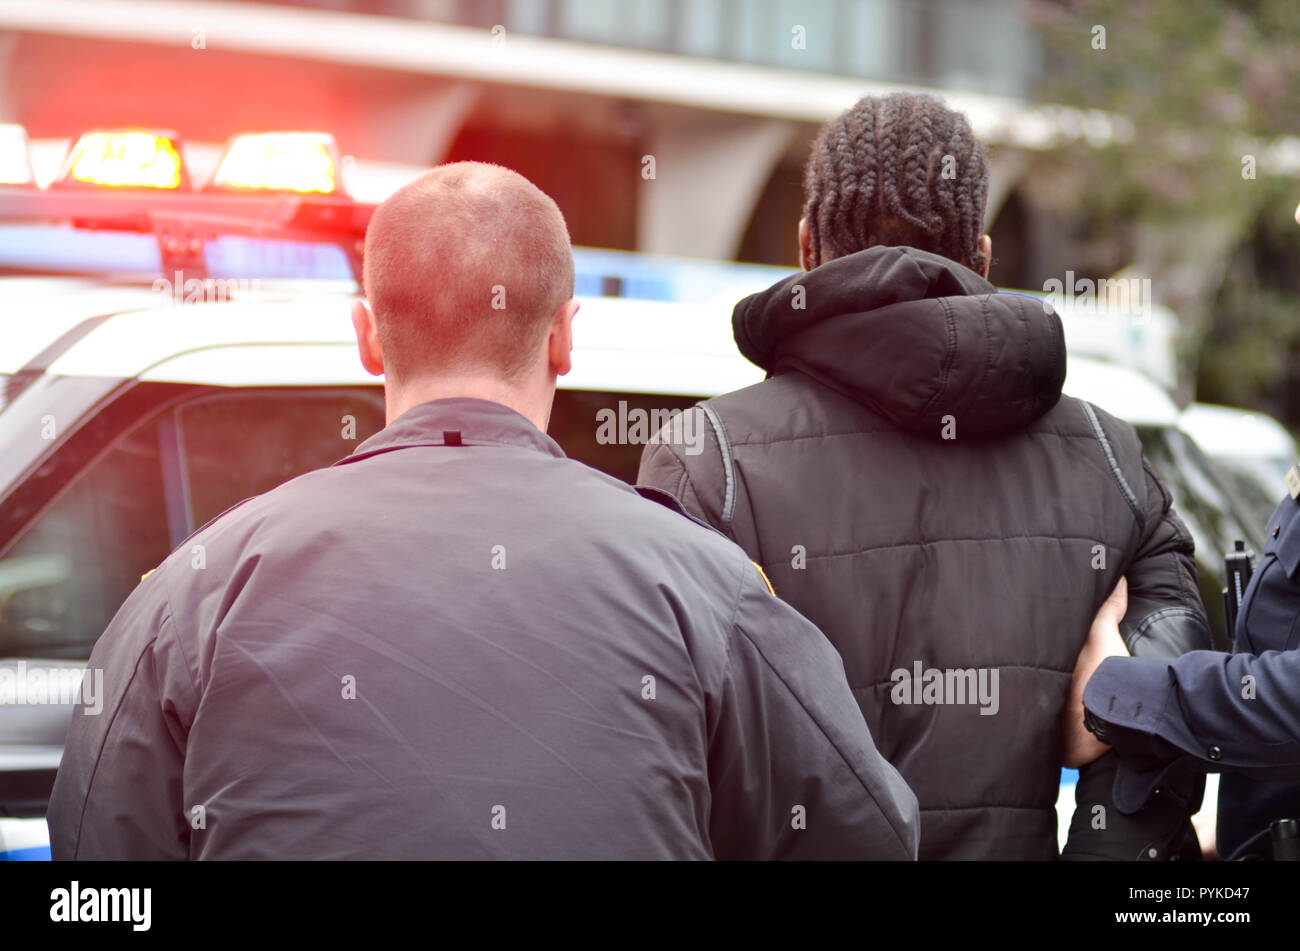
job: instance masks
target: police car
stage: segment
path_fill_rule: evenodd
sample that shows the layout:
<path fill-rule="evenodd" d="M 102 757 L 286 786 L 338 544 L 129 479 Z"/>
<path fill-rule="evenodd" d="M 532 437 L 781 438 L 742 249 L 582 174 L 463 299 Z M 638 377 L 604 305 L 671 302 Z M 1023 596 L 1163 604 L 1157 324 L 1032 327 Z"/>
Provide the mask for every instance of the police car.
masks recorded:
<path fill-rule="evenodd" d="M 184 166 L 178 141 L 167 132 L 93 132 L 72 146 L 55 180 L 42 189 L 13 154 L 0 162 L 0 262 L 0 857 L 49 857 L 43 814 L 74 702 L 94 683 L 79 677 L 94 642 L 138 580 L 201 525 L 237 501 L 344 456 L 385 424 L 382 388 L 357 361 L 349 310 L 358 290 L 361 239 L 372 208 L 347 198 L 336 176 L 339 155 L 328 135 L 293 133 L 235 138 L 209 181 L 196 188 Z M 573 371 L 560 381 L 549 430 L 569 455 L 629 481 L 635 478 L 643 443 L 665 417 L 702 399 L 757 382 L 764 374 L 740 356 L 730 335 L 730 304 L 788 274 L 782 269 L 666 260 L 582 249 L 575 251 L 582 307 L 576 320 Z M 1168 446 L 1152 459 L 1172 484 L 1200 545 L 1214 553 L 1236 530 L 1189 440 L 1179 434 L 1177 411 L 1162 390 L 1132 370 L 1072 357 L 1067 390 L 1138 424 L 1148 445 Z"/>
<path fill-rule="evenodd" d="M 236 138 L 205 186 L 194 188 L 171 133 L 127 130 L 90 132 L 71 148 L 53 183 L 38 189 L 24 160 L 0 163 L 0 285 L 0 777 L 0 855 L 49 854 L 42 817 L 75 698 L 88 698 L 80 675 L 93 643 L 140 577 L 205 522 L 239 500 L 342 457 L 385 424 L 382 387 L 358 364 L 349 313 L 358 289 L 361 242 L 371 208 L 346 198 L 335 177 L 338 150 L 327 136 L 289 133 Z M 738 296 L 765 284 L 743 266 L 711 268 L 682 261 L 668 273 L 630 257 L 582 251 L 580 290 L 635 294 L 646 299 L 590 298 L 577 320 L 578 348 L 553 412 L 552 432 L 573 456 L 634 480 L 643 443 L 671 411 L 686 408 L 698 397 L 755 383 L 763 374 L 736 354 L 727 323 L 707 306 L 664 302 L 683 295 Z"/>
<path fill-rule="evenodd" d="M 1284 494 L 1286 473 L 1300 456 L 1300 448 L 1293 437 L 1279 421 L 1266 414 L 1233 407 L 1194 403 L 1184 409 L 1180 424 L 1212 459 L 1236 493 L 1251 510 L 1254 523 L 1262 526 L 1267 523 Z"/>

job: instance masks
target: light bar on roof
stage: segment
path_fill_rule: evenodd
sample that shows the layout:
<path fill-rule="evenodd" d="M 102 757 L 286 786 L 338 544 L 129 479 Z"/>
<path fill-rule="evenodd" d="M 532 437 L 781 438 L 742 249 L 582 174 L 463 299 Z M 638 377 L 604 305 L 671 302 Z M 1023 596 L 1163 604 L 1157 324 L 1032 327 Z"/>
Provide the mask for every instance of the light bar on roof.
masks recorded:
<path fill-rule="evenodd" d="M 207 188 L 213 190 L 268 191 L 307 194 L 337 194 L 343 191 L 338 178 L 339 163 L 337 146 L 332 134 L 313 132 L 276 132 L 239 135 L 231 141 Z"/>
<path fill-rule="evenodd" d="M 85 133 L 71 149 L 54 183 L 58 186 L 70 185 L 170 189 L 181 189 L 187 182 L 176 136 L 172 133 L 131 130 L 104 130 Z"/>
<path fill-rule="evenodd" d="M 14 124 L 0 124 L 0 185 L 33 185 L 34 181 L 28 150 L 27 136 L 23 126 Z"/>

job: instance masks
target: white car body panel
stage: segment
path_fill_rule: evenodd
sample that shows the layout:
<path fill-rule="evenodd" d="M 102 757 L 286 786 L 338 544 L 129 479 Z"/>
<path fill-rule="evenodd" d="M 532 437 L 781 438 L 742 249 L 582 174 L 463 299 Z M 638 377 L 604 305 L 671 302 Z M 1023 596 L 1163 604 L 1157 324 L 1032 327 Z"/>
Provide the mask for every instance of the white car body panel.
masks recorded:
<path fill-rule="evenodd" d="M 1266 414 L 1233 407 L 1194 403 L 1184 410 L 1181 419 L 1182 428 L 1191 435 L 1206 453 L 1214 457 L 1248 457 L 1286 460 L 1287 467 L 1295 462 L 1300 452 L 1293 437 L 1280 422 Z"/>
<path fill-rule="evenodd" d="M 1178 426 L 1180 419 L 1179 410 L 1168 393 L 1155 382 L 1132 368 L 1072 354 L 1068 358 L 1064 393 L 1092 403 L 1109 413 L 1134 425 Z"/>
<path fill-rule="evenodd" d="M 360 385 L 380 382 L 360 368 L 350 316 L 351 297 L 312 295 L 232 301 L 209 305 L 173 305 L 118 315 L 91 331 L 49 366 L 51 374 L 123 378 L 229 386 L 307 385 Z M 703 305 L 607 298 L 586 298 L 575 320 L 573 370 L 559 381 L 562 388 L 712 396 L 760 381 L 765 374 L 736 351 L 727 310 Z"/>
<path fill-rule="evenodd" d="M 77 279 L 55 278 L 6 278 L 0 282 L 0 338 L 5 342 L 0 351 L 0 374 L 14 373 L 62 335 L 85 319 L 138 307 L 157 307 L 162 297 L 147 288 L 136 286 L 108 287 Z"/>

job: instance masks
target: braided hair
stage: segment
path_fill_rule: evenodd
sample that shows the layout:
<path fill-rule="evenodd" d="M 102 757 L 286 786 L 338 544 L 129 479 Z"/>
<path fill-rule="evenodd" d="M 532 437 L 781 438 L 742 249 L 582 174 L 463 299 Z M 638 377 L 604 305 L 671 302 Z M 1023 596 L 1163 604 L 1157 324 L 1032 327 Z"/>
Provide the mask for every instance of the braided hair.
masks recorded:
<path fill-rule="evenodd" d="M 981 272 L 989 262 L 980 248 L 989 177 L 985 152 L 965 117 L 932 95 L 900 92 L 878 97 L 867 96 L 823 127 L 813 144 L 804 173 L 804 213 L 811 236 L 812 268 L 837 257 L 879 245 L 904 245 L 936 253 Z"/>

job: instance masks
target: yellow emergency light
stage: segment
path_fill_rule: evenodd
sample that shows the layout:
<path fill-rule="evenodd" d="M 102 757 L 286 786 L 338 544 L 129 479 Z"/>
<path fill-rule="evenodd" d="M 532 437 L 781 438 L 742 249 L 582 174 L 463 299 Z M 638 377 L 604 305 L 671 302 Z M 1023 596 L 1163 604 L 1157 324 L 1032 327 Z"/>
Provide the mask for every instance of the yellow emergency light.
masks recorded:
<path fill-rule="evenodd" d="M 73 185 L 135 188 L 180 189 L 188 184 L 179 149 L 178 138 L 174 133 L 137 130 L 100 130 L 84 133 L 69 152 L 55 181 L 56 187 Z"/>
<path fill-rule="evenodd" d="M 339 165 L 337 145 L 332 135 L 318 132 L 275 132 L 240 135 L 231 140 L 206 190 L 268 191 L 307 194 L 337 194 L 343 191 L 338 175 Z"/>

